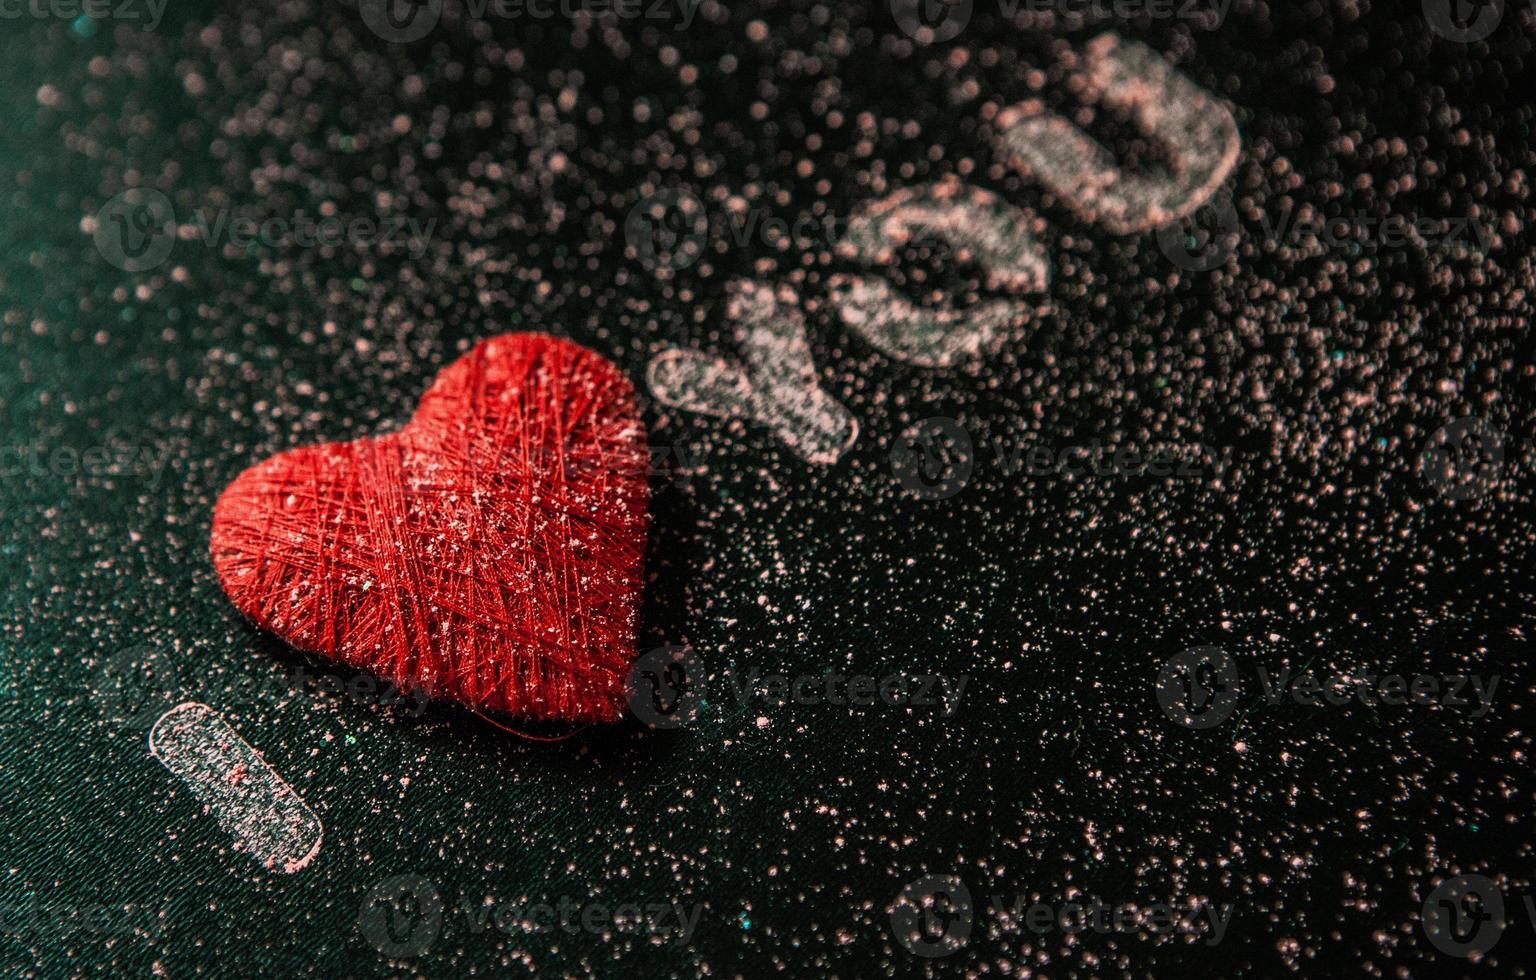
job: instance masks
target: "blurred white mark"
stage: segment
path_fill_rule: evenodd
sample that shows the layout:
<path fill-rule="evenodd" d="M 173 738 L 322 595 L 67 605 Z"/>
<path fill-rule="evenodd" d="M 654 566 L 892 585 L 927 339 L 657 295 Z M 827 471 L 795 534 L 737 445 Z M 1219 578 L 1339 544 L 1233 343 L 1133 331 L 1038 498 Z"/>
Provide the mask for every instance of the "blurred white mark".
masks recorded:
<path fill-rule="evenodd" d="M 984 356 L 998 348 L 1006 337 L 1011 325 L 1028 320 L 1030 307 L 1008 300 L 991 300 L 962 311 L 947 307 L 932 309 L 918 307 L 894 291 L 884 279 L 838 277 L 831 284 L 833 299 L 845 323 L 889 356 L 923 367 L 948 367 Z"/>
<path fill-rule="evenodd" d="M 1234 168 L 1241 142 L 1231 111 L 1147 47 L 1106 32 L 1088 44 L 1079 75 L 1086 101 L 1131 114 L 1145 134 L 1166 144 L 1172 157 L 1168 175 L 1125 174 L 1106 149 L 1035 99 L 1010 107 L 999 115 L 1000 142 L 1013 167 L 1040 180 L 1079 214 L 1119 235 L 1150 230 L 1188 216 L 1208 200 Z M 794 451 L 811 463 L 834 463 L 857 440 L 858 424 L 848 410 L 818 386 L 795 291 L 750 281 L 733 282 L 729 310 L 742 350 L 742 361 L 731 361 L 682 348 L 670 347 L 652 359 L 646 372 L 650 390 L 661 402 L 686 411 L 766 423 Z M 1046 291 L 1050 280 L 1049 255 L 1030 229 L 1030 215 L 952 177 L 941 183 L 899 191 L 860 211 L 837 247 L 842 255 L 874 264 L 893 263 L 896 249 L 924 234 L 937 235 L 984 269 L 989 288 L 1019 294 Z M 832 301 L 846 324 L 887 355 L 917 366 L 943 368 L 986 356 L 1039 311 L 1017 298 L 990 299 L 963 310 L 948 306 L 921 308 L 896 293 L 883 278 L 839 275 L 830 282 Z"/>
<path fill-rule="evenodd" d="M 1169 176 L 1125 174 L 1108 151 L 1065 118 L 1049 112 L 1035 99 L 1008 108 L 999 115 L 1000 141 L 1014 168 L 1037 178 L 1084 218 L 1118 234 L 1132 234 L 1154 229 L 1185 217 L 1205 203 L 1229 175 L 1239 154 L 1240 138 L 1232 113 L 1219 101 L 1172 68 L 1162 56 L 1143 45 L 1106 32 L 1088 44 L 1079 78 L 1084 83 L 1083 100 L 1130 114 L 1144 133 L 1164 144 L 1172 156 Z"/>
<path fill-rule="evenodd" d="M 226 721 L 206 705 L 190 702 L 174 707 L 159 718 L 149 734 L 149 751 L 174 775 L 183 781 L 225 830 L 235 838 L 237 848 L 246 851 L 268 869 L 291 873 L 306 867 L 320 851 L 324 829 L 317 815 L 296 793 Z"/>
<path fill-rule="evenodd" d="M 897 191 L 856 214 L 838 248 L 844 256 L 882 265 L 895 262 L 895 249 L 926 237 L 939 236 L 954 246 L 960 259 L 974 261 L 984 269 L 988 287 L 1018 293 L 1045 291 L 1050 281 L 1048 252 L 1029 230 L 1030 215 L 1004 203 L 994 195 L 951 178 L 941 183 Z M 899 295 L 882 278 L 838 277 L 832 282 L 832 300 L 846 324 L 887 355 L 924 367 L 946 367 L 990 353 L 1001 345 L 1011 327 L 1029 321 L 1031 305 L 1007 299 L 989 301 L 963 311 L 948 307 L 921 309 Z"/>
<path fill-rule="evenodd" d="M 989 288 L 1023 293 L 1044 291 L 1049 285 L 1049 258 L 1044 247 L 1029 230 L 1030 215 L 1005 203 L 993 194 L 951 178 L 937 183 L 897 191 L 879 201 L 859 209 L 838 246 L 840 254 L 879 265 L 895 262 L 895 248 L 936 236 L 944 238 L 960 252 L 960 258 L 977 262 L 984 270 Z"/>
<path fill-rule="evenodd" d="M 742 360 L 730 361 L 693 350 L 671 347 L 652 359 L 647 368 L 647 383 L 655 398 L 674 408 L 725 418 L 744 417 L 769 426 L 786 445 L 810 463 L 833 464 L 857 440 L 858 423 L 847 409 L 819 387 L 797 294 L 789 287 L 772 288 L 748 279 L 731 283 L 727 316 L 735 325 Z"/>

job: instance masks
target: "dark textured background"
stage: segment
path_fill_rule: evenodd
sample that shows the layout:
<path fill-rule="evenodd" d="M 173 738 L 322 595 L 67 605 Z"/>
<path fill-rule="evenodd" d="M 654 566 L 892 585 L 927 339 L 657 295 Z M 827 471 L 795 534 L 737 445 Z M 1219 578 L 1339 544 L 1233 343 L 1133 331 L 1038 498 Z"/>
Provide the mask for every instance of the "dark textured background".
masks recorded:
<path fill-rule="evenodd" d="M 21 18 L 0 31 L 0 430 L 11 447 L 124 445 L 168 454 L 164 473 L 1 477 L 0 887 L 6 903 L 153 908 L 157 935 L 13 929 L 0 937 L 5 973 L 325 974 L 866 975 L 935 972 L 1254 975 L 1462 971 L 1425 941 L 1418 909 L 1440 876 L 1483 872 L 1505 890 L 1513 925 L 1483 970 L 1519 974 L 1533 882 L 1529 640 L 1533 586 L 1531 12 L 1517 3 L 1487 42 L 1456 45 L 1429 32 L 1417 4 L 1239 2 L 1216 32 L 1151 21 L 1048 31 L 1006 25 L 986 6 L 954 42 L 915 46 L 880 8 L 704 6 L 693 24 L 468 23 L 455 5 L 426 41 L 386 45 L 343 3 L 171 4 L 158 30 Z M 536 745 L 447 707 L 411 712 L 333 696 L 296 673 L 326 671 L 243 624 L 220 592 L 205 551 L 212 500 L 237 472 L 270 452 L 400 424 L 437 370 L 476 340 L 508 329 L 543 328 L 593 346 L 641 382 L 647 359 L 669 342 L 734 354 L 721 303 L 727 281 L 755 270 L 818 301 L 841 259 L 715 239 L 706 260 L 663 280 L 623 253 L 623 216 L 654 187 L 740 194 L 775 215 L 842 214 L 888 190 L 956 173 L 1048 218 L 1053 311 L 978 367 L 928 372 L 888 360 L 818 307 L 808 331 L 821 381 L 861 422 L 861 442 L 835 467 L 804 465 L 762 429 L 646 406 L 654 442 L 701 455 L 690 481 L 657 481 L 645 643 L 690 642 L 712 671 L 967 674 L 960 712 L 710 703 L 692 729 L 654 735 L 634 726 Z M 1245 217 L 1243 247 L 1222 270 L 1181 275 L 1148 236 L 1108 239 L 998 160 L 982 109 L 1028 96 L 1027 71 L 1043 70 L 1047 103 L 1071 108 L 1060 56 L 1108 26 L 1151 45 L 1235 108 L 1244 150 L 1229 185 Z M 313 867 L 288 877 L 262 873 L 146 751 L 142 714 L 187 697 L 211 703 L 289 779 L 325 822 L 326 842 Z M 928 966 L 894 942 L 885 910 L 908 880 L 953 872 L 978 896 L 1233 903 L 1233 926 L 1218 947 L 1172 938 L 990 935 L 982 918 L 966 950 Z M 1152 698 L 1158 665 L 1180 649 L 1211 642 L 1243 667 L 1500 673 L 1496 710 L 1267 706 L 1248 688 L 1236 719 L 1206 733 L 1177 729 Z M 221 208 L 259 219 L 332 202 L 343 215 L 393 213 L 436 222 L 425 256 L 366 247 L 213 249 L 184 240 L 161 269 L 125 274 L 97 254 L 85 222 L 110 196 L 139 183 L 168 193 L 180 213 Z M 427 956 L 390 963 L 359 934 L 358 911 L 374 884 L 405 872 L 431 879 L 450 905 L 467 897 L 704 903 L 690 948 L 619 937 L 472 934 L 453 913 Z M 1255 215 L 1300 208 L 1487 220 L 1501 232 L 1487 256 L 1453 249 L 1303 250 L 1264 240 Z M 1199 443 L 1234 455 L 1221 481 L 1009 476 L 990 457 L 997 440 L 1034 445 Z M 980 447 L 975 478 L 953 498 L 922 501 L 902 491 L 888 461 L 896 433 L 929 415 L 959 418 Z M 1474 501 L 1445 500 L 1415 467 L 1429 432 L 1472 414 L 1504 435 L 1507 457 L 1496 486 Z M 973 297 L 976 273 L 941 247 L 906 253 L 895 281 Z M 1157 163 L 1126 122 L 1099 116 L 1088 129 L 1137 161 Z"/>

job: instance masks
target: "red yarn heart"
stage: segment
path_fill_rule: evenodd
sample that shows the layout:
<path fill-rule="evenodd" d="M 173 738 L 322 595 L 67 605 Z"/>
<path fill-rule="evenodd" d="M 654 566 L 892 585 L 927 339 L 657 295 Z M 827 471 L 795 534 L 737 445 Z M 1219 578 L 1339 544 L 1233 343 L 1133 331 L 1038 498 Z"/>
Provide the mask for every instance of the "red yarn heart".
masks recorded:
<path fill-rule="evenodd" d="M 645 434 L 630 381 L 606 359 L 572 343 L 542 334 L 520 332 L 485 341 L 441 373 L 407 426 L 395 434 L 287 451 L 249 468 L 224 491 L 215 509 L 210 550 L 224 589 L 242 612 L 296 647 L 369 670 L 407 689 L 448 697 L 474 708 L 542 719 L 614 721 L 624 712 L 627 671 L 632 661 L 648 520 Z"/>

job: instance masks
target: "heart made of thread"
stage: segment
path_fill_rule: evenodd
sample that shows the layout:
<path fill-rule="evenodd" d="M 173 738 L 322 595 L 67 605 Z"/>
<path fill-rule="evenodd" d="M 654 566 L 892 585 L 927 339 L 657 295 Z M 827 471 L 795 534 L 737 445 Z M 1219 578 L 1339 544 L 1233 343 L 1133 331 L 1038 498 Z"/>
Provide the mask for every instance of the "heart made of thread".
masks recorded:
<path fill-rule="evenodd" d="M 394 434 L 285 451 L 246 470 L 223 492 L 215 508 L 211 538 L 213 562 L 226 593 L 246 616 L 298 648 L 374 672 L 407 690 L 455 700 L 472 708 L 540 719 L 613 722 L 622 716 L 635 640 L 648 521 L 645 432 L 631 383 L 611 362 L 584 347 L 543 334 L 518 332 L 484 341 L 437 376 L 408 425 Z"/>

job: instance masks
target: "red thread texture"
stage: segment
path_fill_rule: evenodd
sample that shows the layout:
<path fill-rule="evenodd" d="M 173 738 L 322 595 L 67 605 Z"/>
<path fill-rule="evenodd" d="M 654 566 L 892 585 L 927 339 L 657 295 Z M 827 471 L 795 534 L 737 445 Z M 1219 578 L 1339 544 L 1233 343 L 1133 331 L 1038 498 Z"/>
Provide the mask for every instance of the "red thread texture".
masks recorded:
<path fill-rule="evenodd" d="M 377 674 L 407 689 L 456 700 L 474 709 L 548 720 L 615 721 L 624 713 L 627 672 L 634 655 L 648 517 L 647 450 L 633 386 L 613 364 L 590 350 L 547 335 L 521 332 L 486 340 L 441 373 L 406 427 L 395 434 L 287 451 L 249 468 L 225 490 L 215 508 L 210 550 L 223 587 L 242 613 L 294 646 Z"/>

